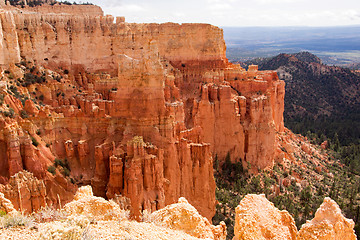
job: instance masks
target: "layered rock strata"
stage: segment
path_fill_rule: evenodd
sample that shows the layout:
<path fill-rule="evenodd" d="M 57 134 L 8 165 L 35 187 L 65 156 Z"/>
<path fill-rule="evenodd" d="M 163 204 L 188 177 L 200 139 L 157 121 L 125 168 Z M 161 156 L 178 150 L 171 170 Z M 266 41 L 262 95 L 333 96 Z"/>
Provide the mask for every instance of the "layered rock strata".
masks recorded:
<path fill-rule="evenodd" d="M 275 133 L 283 131 L 283 112 L 284 84 L 274 72 L 261 72 L 253 65 L 247 71 L 239 66 L 228 63 L 225 54 L 226 47 L 221 29 L 207 24 L 138 24 L 126 23 L 123 18 L 117 18 L 115 24 L 112 16 L 87 16 L 81 15 L 20 13 L 15 9 L 0 10 L 0 64 L 3 69 L 11 67 L 15 73 L 16 65 L 23 59 L 52 70 L 44 70 L 47 83 L 30 85 L 21 90 L 38 93 L 42 97 L 44 105 L 38 109 L 28 101 L 23 105 L 15 99 L 7 102 L 17 102 L 16 114 L 24 109 L 31 114 L 29 119 L 20 123 L 20 129 L 37 129 L 42 134 L 36 137 L 40 143 L 38 153 L 47 156 L 41 169 L 32 169 L 37 157 L 27 158 L 20 154 L 12 134 L 4 135 L 0 140 L 0 146 L 8 152 L 0 161 L 5 167 L 3 171 L 4 181 L 20 170 L 38 171 L 37 177 L 43 177 L 55 158 L 67 159 L 71 170 L 71 177 L 80 184 L 91 184 L 96 195 L 111 198 L 120 195 L 130 198 L 132 213 L 138 219 L 142 209 L 156 210 L 175 202 L 182 195 L 205 216 L 211 218 L 215 211 L 215 184 L 213 174 L 213 158 L 217 157 L 221 161 L 229 154 L 233 162 L 242 161 L 255 171 L 259 168 L 271 167 L 278 155 Z M 55 82 L 56 72 L 61 72 L 63 79 Z M 29 152 L 36 148 L 30 145 Z M 27 165 L 25 159 L 30 159 Z"/>

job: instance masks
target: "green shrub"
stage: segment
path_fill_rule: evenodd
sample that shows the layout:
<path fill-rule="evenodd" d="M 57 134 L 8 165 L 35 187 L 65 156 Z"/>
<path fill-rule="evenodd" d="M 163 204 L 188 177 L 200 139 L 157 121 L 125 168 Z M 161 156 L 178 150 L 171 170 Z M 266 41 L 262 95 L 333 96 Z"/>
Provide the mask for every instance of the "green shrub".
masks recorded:
<path fill-rule="evenodd" d="M 62 174 L 66 177 L 68 177 L 70 174 L 70 170 L 64 167 L 62 171 Z"/>
<path fill-rule="evenodd" d="M 47 170 L 49 172 L 53 174 L 54 176 L 56 172 L 56 167 L 52 165 L 50 165 Z"/>
<path fill-rule="evenodd" d="M 54 165 L 56 167 L 60 166 L 62 167 L 66 166 L 65 165 L 62 159 L 55 158 Z"/>
<path fill-rule="evenodd" d="M 4 212 L 6 211 L 0 210 L 0 217 L 2 217 L 6 215 L 8 213 Z"/>
<path fill-rule="evenodd" d="M 38 141 L 33 137 L 31 135 L 32 144 L 36 147 L 39 145 Z"/>
<path fill-rule="evenodd" d="M 30 73 L 26 73 L 24 76 L 24 80 L 25 84 L 23 85 L 28 86 L 35 83 L 41 83 L 45 82 L 46 79 L 45 76 L 42 76 L 40 77 L 34 74 Z"/>
<path fill-rule="evenodd" d="M 9 111 L 4 111 L 3 113 L 5 117 L 7 117 L 14 118 L 15 114 L 15 113 L 14 109 L 10 108 L 9 107 Z"/>
<path fill-rule="evenodd" d="M 0 94 L 0 104 L 1 106 L 4 102 L 4 94 Z"/>
<path fill-rule="evenodd" d="M 24 119 L 28 118 L 29 116 L 25 110 L 21 110 L 20 113 L 20 117 Z"/>

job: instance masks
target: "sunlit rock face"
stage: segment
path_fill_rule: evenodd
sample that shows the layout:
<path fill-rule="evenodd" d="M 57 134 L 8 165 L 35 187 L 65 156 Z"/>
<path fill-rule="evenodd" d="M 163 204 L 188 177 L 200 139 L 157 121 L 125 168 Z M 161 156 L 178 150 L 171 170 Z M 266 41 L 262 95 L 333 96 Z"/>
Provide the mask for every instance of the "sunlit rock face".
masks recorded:
<path fill-rule="evenodd" d="M 298 233 L 297 238 L 299 240 L 314 240 L 337 239 L 346 239 L 353 240 L 357 239 L 354 230 L 354 224 L 353 220 L 345 218 L 342 214 L 340 209 L 337 203 L 330 198 L 326 197 L 324 201 L 316 212 L 314 218 L 303 225 Z"/>
<path fill-rule="evenodd" d="M 169 205 L 162 209 L 154 212 L 150 215 L 153 222 L 158 225 L 168 228 L 176 230 L 180 230 L 185 232 L 190 235 L 198 238 L 203 239 L 226 240 L 226 227 L 224 222 L 222 222 L 217 226 L 213 226 L 206 218 L 202 217 L 192 205 L 184 198 L 180 198 L 178 202 L 173 204 Z"/>
<path fill-rule="evenodd" d="M 233 240 L 248 240 L 253 239 L 260 240 L 271 239 L 296 240 L 297 229 L 296 228 L 295 222 L 291 215 L 285 210 L 281 211 L 274 206 L 271 202 L 266 199 L 265 195 L 247 194 L 237 207 L 236 210 L 234 234 Z"/>
<path fill-rule="evenodd" d="M 248 194 L 240 202 L 236 209 L 234 236 L 233 240 L 245 240 L 250 239 L 255 240 L 275 239 L 304 240 L 318 240 L 333 239 L 337 240 L 344 239 L 357 239 L 354 230 L 354 221 L 346 218 L 342 215 L 341 210 L 335 201 L 327 197 L 315 213 L 315 217 L 311 220 L 302 225 L 301 229 L 297 231 L 293 217 L 285 210 L 280 211 L 271 202 L 266 199 L 265 195 Z"/>
<path fill-rule="evenodd" d="M 1 158 L 3 183 L 7 183 L 10 176 L 24 169 L 33 172 L 38 179 L 47 179 L 45 186 L 52 193 L 51 202 L 57 203 L 56 195 L 72 196 L 75 187 L 57 171 L 54 178 L 47 170 L 56 158 L 67 159 L 71 171 L 70 176 L 76 184 L 91 184 L 95 195 L 110 198 L 120 195 L 130 199 L 132 216 L 139 218 L 142 209 L 156 210 L 175 202 L 183 195 L 201 214 L 209 219 L 215 214 L 215 183 L 213 175 L 213 160 L 216 156 L 221 162 L 229 154 L 232 162 L 241 162 L 253 171 L 271 166 L 278 157 L 276 133 L 283 132 L 284 84 L 274 72 L 258 71 L 256 66 L 251 66 L 248 71 L 235 64 L 228 63 L 225 53 L 226 48 L 221 29 L 207 24 L 143 24 L 127 23 L 120 17 L 114 22 L 113 16 L 105 16 L 95 8 L 87 15 L 81 10 L 63 14 L 44 8 L 36 13 L 9 7 L 0 10 L 0 66 L 4 69 L 10 68 L 21 73 L 14 65 L 25 59 L 47 69 L 46 79 L 60 71 L 63 77 L 60 81 L 50 80 L 42 83 L 20 88 L 25 92 L 37 92 L 42 95 L 44 106 L 35 106 L 30 100 L 23 104 L 11 95 L 6 98 L 6 103 L 12 106 L 18 115 L 23 109 L 31 115 L 27 120 L 3 118 L 0 138 Z M 35 137 L 40 146 L 31 145 L 30 136 Z M 42 135 L 35 135 L 38 128 Z M 60 201 L 69 201 L 68 196 Z M 16 134 L 9 134 L 13 128 Z"/>

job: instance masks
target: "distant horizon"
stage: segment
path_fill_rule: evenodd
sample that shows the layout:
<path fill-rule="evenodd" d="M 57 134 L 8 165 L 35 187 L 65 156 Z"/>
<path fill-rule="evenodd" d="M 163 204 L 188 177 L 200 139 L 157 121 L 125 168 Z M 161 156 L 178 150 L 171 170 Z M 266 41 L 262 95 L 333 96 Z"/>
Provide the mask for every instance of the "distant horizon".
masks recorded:
<path fill-rule="evenodd" d="M 287 25 L 281 26 L 218 26 L 216 27 L 225 28 L 335 28 L 352 27 L 360 27 L 360 24 L 356 24 L 352 25 L 342 25 L 324 26 L 299 26 L 291 26 Z"/>
<path fill-rule="evenodd" d="M 206 23 L 217 26 L 236 27 L 324 27 L 349 26 L 360 25 L 360 1 L 356 0 L 344 0 L 340 1 L 334 0 L 254 0 L 250 1 L 240 0 L 198 0 L 196 1 L 184 0 L 181 3 L 172 1 L 156 0 L 149 1 L 143 0 L 89 0 L 87 1 L 101 7 L 105 14 L 109 14 L 115 16 L 124 16 L 127 22 L 144 23 L 162 23 L 166 22 L 185 23 Z M 85 1 L 76 0 L 77 4 Z"/>

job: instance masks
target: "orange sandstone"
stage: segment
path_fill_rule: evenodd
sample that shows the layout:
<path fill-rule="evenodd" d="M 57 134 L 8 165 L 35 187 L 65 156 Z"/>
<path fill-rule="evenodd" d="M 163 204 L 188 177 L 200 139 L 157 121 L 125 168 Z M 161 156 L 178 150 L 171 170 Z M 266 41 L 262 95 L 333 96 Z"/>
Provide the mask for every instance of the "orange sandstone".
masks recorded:
<path fill-rule="evenodd" d="M 239 66 L 228 62 L 225 52 L 226 48 L 221 29 L 207 24 L 142 24 L 126 23 L 123 18 L 118 18 L 115 24 L 113 16 L 104 16 L 99 12 L 92 14 L 68 14 L 48 13 L 46 6 L 36 13 L 10 8 L 0 9 L 0 66 L 4 69 L 18 63 L 23 58 L 45 68 L 47 83 L 35 84 L 22 88 L 24 92 L 33 92 L 36 88 L 45 106 L 37 107 L 29 99 L 24 105 L 10 94 L 6 101 L 19 113 L 22 109 L 29 113 L 30 118 L 23 120 L 2 119 L 0 140 L 1 156 L 0 160 L 3 182 L 7 183 L 12 175 L 24 169 L 33 172 L 37 178 L 44 180 L 48 194 L 47 201 L 55 203 L 58 195 L 65 197 L 60 201 L 67 201 L 74 192 L 74 186 L 57 171 L 54 178 L 46 171 L 56 158 L 68 160 L 71 178 L 80 185 L 91 184 L 95 195 L 110 198 L 121 195 L 131 200 L 131 212 L 138 220 L 143 209 L 157 210 L 176 202 L 182 195 L 198 209 L 200 214 L 210 219 L 215 214 L 215 183 L 213 175 L 213 159 L 216 155 L 221 162 L 229 153 L 233 162 L 249 163 L 254 169 L 271 167 L 276 159 L 281 158 L 275 133 L 283 131 L 284 82 L 279 80 L 275 72 L 258 70 L 254 65 L 247 71 Z M 40 143 L 36 148 L 30 143 L 30 135 Z M 63 79 L 55 81 L 56 71 L 61 72 Z"/>

